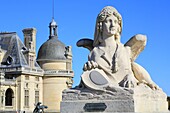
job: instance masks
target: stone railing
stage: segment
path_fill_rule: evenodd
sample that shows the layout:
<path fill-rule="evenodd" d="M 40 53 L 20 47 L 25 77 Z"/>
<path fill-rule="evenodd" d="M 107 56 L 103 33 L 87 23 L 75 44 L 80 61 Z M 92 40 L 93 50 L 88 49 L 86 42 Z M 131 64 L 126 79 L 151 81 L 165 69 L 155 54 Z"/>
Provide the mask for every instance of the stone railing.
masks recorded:
<path fill-rule="evenodd" d="M 55 74 L 60 75 L 73 75 L 74 74 L 73 71 L 67 70 L 47 70 L 43 72 L 45 73 L 43 74 L 48 75 L 57 75 Z"/>
<path fill-rule="evenodd" d="M 43 73 L 43 70 L 34 68 L 24 67 L 15 67 L 11 68 L 0 68 L 0 71 L 7 72 L 12 72 L 10 73 L 15 72 L 17 71 L 18 72 L 27 72 L 31 73 L 29 72 L 39 73 Z"/>
<path fill-rule="evenodd" d="M 39 69 L 33 68 L 22 67 L 22 71 L 31 72 L 43 73 L 43 70 Z"/>
<path fill-rule="evenodd" d="M 10 85 L 16 85 L 16 79 L 3 79 L 5 80 L 1 81 L 1 84 Z M 9 105 L 9 107 L 10 107 L 10 106 Z"/>
<path fill-rule="evenodd" d="M 5 106 L 5 109 L 8 110 L 13 110 L 13 106 Z"/>
<path fill-rule="evenodd" d="M 12 79 L 5 79 L 6 82 L 15 82 L 17 80 L 14 78 Z"/>
<path fill-rule="evenodd" d="M 12 68 L 0 68 L 0 71 L 7 72 L 20 71 L 22 71 L 22 67 L 14 67 Z"/>

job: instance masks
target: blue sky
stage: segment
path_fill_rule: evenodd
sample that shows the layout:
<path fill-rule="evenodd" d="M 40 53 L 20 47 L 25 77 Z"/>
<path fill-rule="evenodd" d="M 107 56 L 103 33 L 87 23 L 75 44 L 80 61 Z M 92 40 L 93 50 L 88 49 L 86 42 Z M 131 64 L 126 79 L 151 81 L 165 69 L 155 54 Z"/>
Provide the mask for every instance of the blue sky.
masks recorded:
<path fill-rule="evenodd" d="M 89 51 L 83 48 L 76 47 L 76 42 L 80 39 L 85 37 L 93 39 L 94 30 L 96 18 L 98 14 L 102 8 L 108 5 L 113 6 L 119 11 L 123 18 L 123 29 L 122 33 L 121 42 L 124 43 L 135 34 L 143 34 L 147 35 L 148 40 L 147 45 L 145 49 L 136 60 L 139 64 L 146 68 L 146 69 L 150 74 L 153 80 L 170 96 L 170 45 L 170 8 L 169 10 L 170 0 L 106 0 L 83 0 L 85 1 L 77 0 L 55 0 L 55 11 L 54 15 L 55 19 L 58 25 L 58 33 L 59 39 L 67 45 L 71 45 L 73 53 L 73 69 L 75 74 L 74 81 L 74 86 L 78 85 L 80 81 L 80 77 L 83 71 L 82 70 L 83 65 L 87 60 L 87 56 L 89 53 Z M 49 33 L 48 25 L 52 18 L 52 0 L 1 0 L 0 5 L 0 32 L 8 31 L 9 32 L 15 31 L 23 41 L 22 29 L 26 28 L 35 27 L 37 30 L 37 51 L 42 44 L 48 39 Z"/>

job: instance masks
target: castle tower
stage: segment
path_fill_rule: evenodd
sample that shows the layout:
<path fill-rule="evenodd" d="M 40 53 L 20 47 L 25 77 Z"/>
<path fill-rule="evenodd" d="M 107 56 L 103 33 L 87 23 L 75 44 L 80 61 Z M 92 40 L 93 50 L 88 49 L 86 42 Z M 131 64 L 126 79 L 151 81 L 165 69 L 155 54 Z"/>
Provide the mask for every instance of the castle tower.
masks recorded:
<path fill-rule="evenodd" d="M 42 45 L 39 50 L 38 53 L 37 61 L 41 67 L 44 71 L 43 82 L 43 104 L 48 106 L 48 108 L 46 112 L 59 112 L 60 110 L 60 103 L 62 99 L 62 92 L 63 90 L 71 87 L 73 82 L 72 77 L 73 79 L 74 74 L 72 70 L 72 57 L 71 46 L 65 46 L 65 44 L 61 42 L 58 38 L 57 29 L 57 25 L 53 18 L 49 25 L 49 31 L 50 31 L 49 35 L 49 39 L 43 44 Z"/>

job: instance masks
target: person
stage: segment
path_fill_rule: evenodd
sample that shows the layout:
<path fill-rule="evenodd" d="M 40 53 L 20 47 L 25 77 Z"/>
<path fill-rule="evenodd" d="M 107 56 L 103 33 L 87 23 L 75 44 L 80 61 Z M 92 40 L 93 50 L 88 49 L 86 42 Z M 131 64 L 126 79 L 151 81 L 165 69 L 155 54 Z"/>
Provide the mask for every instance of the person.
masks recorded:
<path fill-rule="evenodd" d="M 41 102 L 39 102 L 34 106 L 36 106 L 33 112 L 34 113 L 44 113 L 44 109 L 47 109 L 48 107 L 44 105 L 43 106 Z"/>
<path fill-rule="evenodd" d="M 98 84 L 100 84 L 95 81 L 97 76 L 95 75 L 93 78 L 93 74 L 90 74 L 89 71 L 91 72 L 95 70 L 99 72 L 100 71 L 95 69 L 99 69 L 103 71 L 107 76 L 98 77 L 100 78 L 104 77 L 108 83 L 109 86 L 113 84 L 115 85 L 116 84 L 123 87 L 127 87 L 129 88 L 134 87 L 139 83 L 143 83 L 147 84 L 150 88 L 154 89 L 158 89 L 158 87 L 152 80 L 146 70 L 132 60 L 133 53 L 132 49 L 137 47 L 125 46 L 126 45 L 130 44 L 128 43 L 124 45 L 120 42 L 120 41 L 122 29 L 122 18 L 118 11 L 113 7 L 111 6 L 105 6 L 98 15 L 97 17 L 95 31 L 94 36 L 94 40 L 91 40 L 83 39 L 77 42 L 77 45 L 85 47 L 89 49 L 90 47 L 90 53 L 88 57 L 88 62 L 85 63 L 83 69 L 85 71 L 85 75 L 82 75 L 82 79 L 83 83 L 89 87 L 93 86 L 89 84 L 89 80 L 93 81 L 94 83 Z M 146 39 L 147 38 L 142 38 L 145 36 L 139 35 L 136 36 L 144 40 L 145 43 Z M 92 78 L 88 80 L 86 75 L 87 75 L 86 71 L 88 71 L 89 78 Z M 138 50 L 134 51 L 139 54 L 137 51 Z M 131 39 L 130 42 L 132 42 Z"/>

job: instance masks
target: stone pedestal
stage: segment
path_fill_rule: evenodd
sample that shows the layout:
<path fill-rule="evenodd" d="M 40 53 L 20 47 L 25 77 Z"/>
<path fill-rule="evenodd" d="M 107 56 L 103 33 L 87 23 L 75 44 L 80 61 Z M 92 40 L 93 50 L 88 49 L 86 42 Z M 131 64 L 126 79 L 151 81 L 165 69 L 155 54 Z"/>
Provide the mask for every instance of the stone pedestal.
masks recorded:
<path fill-rule="evenodd" d="M 103 92 L 99 91 L 91 91 L 87 89 L 71 89 L 63 91 L 63 100 L 61 103 L 61 113 L 86 113 L 91 112 L 96 113 L 94 112 L 101 113 L 120 113 L 133 112 L 137 113 L 140 112 L 144 113 L 149 112 L 159 112 L 163 113 L 164 112 L 168 112 L 168 108 L 167 97 L 165 93 L 161 90 L 152 90 L 147 86 L 143 84 L 142 85 L 135 87 L 137 88 L 132 89 L 117 87 L 113 87 L 108 90 L 107 89 Z"/>

